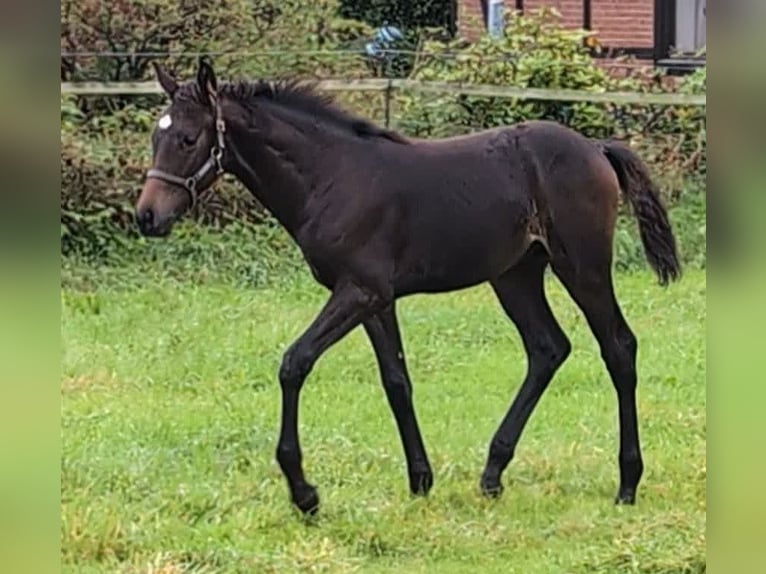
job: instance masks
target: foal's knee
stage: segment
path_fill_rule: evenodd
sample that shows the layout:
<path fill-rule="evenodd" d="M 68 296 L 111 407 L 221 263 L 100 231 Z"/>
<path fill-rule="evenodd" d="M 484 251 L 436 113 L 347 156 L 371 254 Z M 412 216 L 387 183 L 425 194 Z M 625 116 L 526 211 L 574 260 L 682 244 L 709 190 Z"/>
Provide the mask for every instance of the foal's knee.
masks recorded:
<path fill-rule="evenodd" d="M 617 340 L 620 346 L 627 355 L 633 360 L 635 360 L 638 344 L 636 336 L 627 325 L 623 325 L 623 327 L 617 331 Z"/>
<path fill-rule="evenodd" d="M 280 383 L 283 388 L 289 388 L 300 387 L 308 375 L 313 365 L 313 356 L 300 346 L 292 346 L 287 351 L 283 357 L 279 372 L 279 377 Z"/>
<path fill-rule="evenodd" d="M 546 376 L 552 376 L 565 361 L 569 356 L 571 352 L 571 343 L 564 333 L 560 333 L 559 336 L 549 338 L 537 345 L 531 353 L 531 359 L 534 363 L 534 368 Z"/>

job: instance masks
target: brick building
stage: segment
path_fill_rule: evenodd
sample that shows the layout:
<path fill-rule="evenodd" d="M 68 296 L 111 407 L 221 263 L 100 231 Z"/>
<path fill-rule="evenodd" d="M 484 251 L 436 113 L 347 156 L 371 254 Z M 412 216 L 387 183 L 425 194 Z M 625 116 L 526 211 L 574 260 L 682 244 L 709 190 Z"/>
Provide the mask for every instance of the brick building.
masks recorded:
<path fill-rule="evenodd" d="M 706 0 L 503 0 L 505 13 L 515 10 L 523 12 L 546 6 L 555 7 L 561 14 L 564 25 L 593 30 L 602 49 L 602 57 L 612 57 L 620 55 L 631 55 L 642 61 L 655 64 L 678 71 L 692 69 L 705 61 L 693 55 L 705 46 Z M 470 39 L 486 32 L 488 3 L 492 0 L 457 0 L 456 14 L 458 34 Z"/>

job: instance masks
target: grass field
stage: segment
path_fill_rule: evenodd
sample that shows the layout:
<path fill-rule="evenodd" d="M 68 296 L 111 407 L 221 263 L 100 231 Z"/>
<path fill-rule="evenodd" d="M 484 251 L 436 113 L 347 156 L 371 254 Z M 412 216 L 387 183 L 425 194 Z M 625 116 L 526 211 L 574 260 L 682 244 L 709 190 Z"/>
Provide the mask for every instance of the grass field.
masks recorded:
<path fill-rule="evenodd" d="M 318 486 L 322 502 L 319 518 L 306 524 L 289 504 L 286 487 L 274 459 L 279 413 L 279 388 L 276 377 L 282 351 L 302 331 L 325 298 L 321 289 L 302 279 L 290 287 L 253 290 L 221 285 L 194 285 L 168 281 L 129 288 L 101 287 L 88 291 L 62 290 L 62 564 L 67 572 L 209 572 L 518 573 L 601 572 L 683 573 L 705 572 L 706 463 L 705 272 L 689 271 L 681 282 L 663 291 L 648 273 L 617 276 L 617 290 L 624 312 L 639 340 L 639 418 L 646 469 L 635 508 L 612 505 L 617 486 L 617 402 L 595 342 L 580 313 L 555 280 L 548 282 L 552 307 L 573 343 L 573 352 L 535 411 L 505 476 L 506 491 L 499 501 L 484 500 L 477 491 L 488 442 L 524 376 L 525 360 L 518 337 L 486 286 L 448 295 L 413 297 L 398 304 L 421 427 L 435 473 L 435 487 L 427 500 L 410 498 L 400 442 L 379 381 L 372 352 L 362 330 L 355 331 L 320 359 L 302 393 L 301 432 L 307 478 Z"/>

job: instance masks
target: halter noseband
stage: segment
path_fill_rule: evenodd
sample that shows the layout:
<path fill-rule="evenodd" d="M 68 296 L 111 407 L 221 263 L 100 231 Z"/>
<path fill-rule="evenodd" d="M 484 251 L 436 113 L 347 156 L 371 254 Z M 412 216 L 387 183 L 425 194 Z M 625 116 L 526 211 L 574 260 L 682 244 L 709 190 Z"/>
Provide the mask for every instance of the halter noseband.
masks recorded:
<path fill-rule="evenodd" d="M 216 113 L 216 131 L 217 141 L 210 150 L 210 154 L 206 162 L 191 176 L 186 178 L 177 176 L 156 168 L 149 169 L 146 175 L 147 179 L 152 178 L 162 180 L 166 182 L 180 186 L 188 192 L 190 197 L 192 208 L 197 202 L 198 194 L 197 185 L 211 170 L 215 169 L 215 174 L 219 175 L 224 172 L 221 161 L 225 147 L 224 135 L 225 133 L 225 125 L 217 98 L 211 95 L 211 100 L 214 104 Z"/>

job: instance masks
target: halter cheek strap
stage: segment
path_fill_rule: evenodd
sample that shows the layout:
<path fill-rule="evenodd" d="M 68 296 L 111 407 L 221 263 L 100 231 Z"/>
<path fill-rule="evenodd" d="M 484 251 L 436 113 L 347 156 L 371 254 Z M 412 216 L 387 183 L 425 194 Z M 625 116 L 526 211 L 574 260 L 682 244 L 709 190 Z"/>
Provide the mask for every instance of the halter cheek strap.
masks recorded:
<path fill-rule="evenodd" d="M 221 161 L 225 147 L 225 124 L 222 115 L 222 111 L 216 98 L 211 93 L 211 101 L 214 103 L 216 112 L 216 142 L 211 149 L 209 157 L 203 165 L 192 175 L 188 177 L 182 177 L 154 168 L 148 170 L 146 175 L 147 179 L 152 178 L 161 180 L 181 187 L 187 191 L 190 197 L 191 207 L 196 205 L 198 197 L 198 185 L 211 171 L 215 170 L 215 175 L 221 175 L 224 171 Z"/>

